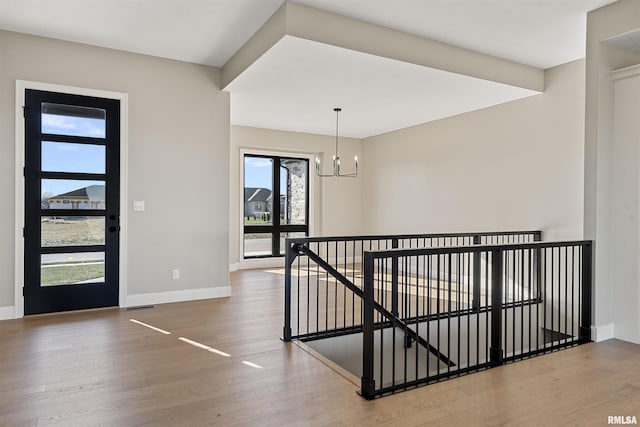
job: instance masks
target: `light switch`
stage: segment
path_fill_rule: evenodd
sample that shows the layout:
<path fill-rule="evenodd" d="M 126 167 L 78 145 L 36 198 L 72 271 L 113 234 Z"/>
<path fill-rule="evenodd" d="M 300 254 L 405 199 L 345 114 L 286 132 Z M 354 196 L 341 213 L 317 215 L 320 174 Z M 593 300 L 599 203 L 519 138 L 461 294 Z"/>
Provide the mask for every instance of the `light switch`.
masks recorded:
<path fill-rule="evenodd" d="M 144 211 L 145 209 L 145 202 L 143 201 L 133 201 L 133 211 Z"/>

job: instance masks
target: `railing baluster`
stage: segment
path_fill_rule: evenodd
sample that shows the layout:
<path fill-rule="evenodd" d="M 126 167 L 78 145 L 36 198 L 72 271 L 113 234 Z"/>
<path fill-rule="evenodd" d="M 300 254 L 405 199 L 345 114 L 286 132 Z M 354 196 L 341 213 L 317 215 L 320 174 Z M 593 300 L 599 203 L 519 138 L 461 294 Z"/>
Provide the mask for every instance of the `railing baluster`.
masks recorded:
<path fill-rule="evenodd" d="M 466 298 L 466 308 L 471 308 L 471 284 L 469 279 L 471 270 L 470 266 L 471 260 L 471 254 L 466 254 L 466 273 L 465 277 L 467 277 Z M 471 366 L 471 346 L 470 342 L 471 330 L 471 315 L 467 315 L 467 338 L 467 366 Z"/>
<path fill-rule="evenodd" d="M 509 302 L 508 294 L 509 290 L 508 284 L 509 274 L 509 260 L 508 253 L 502 252 L 501 254 L 503 262 L 503 267 L 504 271 L 502 272 L 503 276 L 506 281 L 503 285 L 504 292 L 502 298 L 503 304 L 508 304 Z M 504 358 L 504 354 L 508 348 L 507 340 L 508 334 L 508 329 L 507 318 L 508 310 L 506 313 L 502 313 L 503 324 L 501 326 L 501 332 L 503 339 L 502 345 L 503 353 Z"/>
<path fill-rule="evenodd" d="M 342 298 L 343 320 L 342 327 L 345 328 L 347 324 L 347 287 L 342 286 L 343 291 Z M 347 260 L 347 242 L 345 239 L 344 244 L 344 271 L 345 271 L 344 275 L 348 277 Z"/>
<path fill-rule="evenodd" d="M 291 321 L 291 268 L 296 255 L 293 249 L 294 244 L 287 244 L 287 249 L 285 257 L 285 273 L 284 306 L 284 315 L 283 338 L 284 341 L 291 341 L 292 338 Z"/>
<path fill-rule="evenodd" d="M 385 277 L 387 273 L 387 266 L 388 258 L 377 259 L 378 263 L 378 271 L 379 294 L 380 294 L 386 285 Z M 380 368 L 379 373 L 380 383 L 381 387 L 384 382 L 384 347 L 385 349 L 384 331 L 385 329 L 381 327 L 379 330 L 380 338 Z M 385 321 L 380 312 L 376 312 L 377 320 L 376 324 Z M 378 300 L 384 307 L 384 300 L 379 296 Z"/>
<path fill-rule="evenodd" d="M 565 260 L 564 264 L 565 276 L 564 285 L 565 295 L 564 306 L 565 304 L 564 311 L 564 326 L 563 330 L 564 336 L 564 342 L 566 343 L 567 339 L 567 335 L 569 331 L 568 326 L 568 276 L 568 259 L 569 261 L 568 252 L 568 247 L 565 247 Z"/>
<path fill-rule="evenodd" d="M 311 268 L 310 261 L 309 257 L 306 257 L 307 261 L 307 298 L 306 305 L 307 309 L 306 318 L 306 330 L 307 334 L 309 333 L 310 311 L 311 313 L 310 307 L 310 303 L 311 281 Z"/>
<path fill-rule="evenodd" d="M 391 293 L 392 303 L 391 311 L 394 315 L 398 316 L 399 312 L 398 303 L 398 261 L 397 257 L 393 257 L 392 260 L 392 295 Z M 398 248 L 398 239 L 394 238 L 392 241 L 392 248 Z"/>
<path fill-rule="evenodd" d="M 556 288 L 560 287 L 557 281 L 559 273 L 559 262 L 555 261 L 558 248 L 552 248 L 552 265 L 551 269 L 552 273 L 551 296 L 550 313 L 551 318 L 550 321 L 550 330 L 554 331 L 555 328 L 556 316 L 555 310 L 556 306 Z M 553 338 L 553 333 L 551 333 L 551 341 Z M 553 345 L 552 341 L 548 344 Z M 557 270 L 558 274 L 555 274 Z"/>
<path fill-rule="evenodd" d="M 432 307 L 432 273 L 431 269 L 432 263 L 432 259 L 433 255 L 425 255 L 427 263 L 427 303 L 428 305 L 426 309 L 427 319 L 431 317 Z M 430 353 L 425 351 L 426 363 L 426 371 L 428 377 L 430 373 Z M 427 329 L 426 334 L 426 338 L 428 342 L 431 342 L 431 338 L 430 331 L 431 322 L 427 320 L 426 325 Z M 439 348 L 439 342 L 436 347 Z"/>
<path fill-rule="evenodd" d="M 522 304 L 520 307 L 520 323 L 521 327 L 520 336 L 520 354 L 522 355 L 524 352 L 524 323 L 525 297 L 524 299 L 525 289 L 524 287 L 525 283 L 525 263 L 524 256 L 525 250 L 521 249 L 517 251 L 520 255 L 520 297 L 519 299 Z M 530 308 L 530 304 L 528 307 Z M 514 353 L 515 356 L 515 350 Z"/>
<path fill-rule="evenodd" d="M 480 311 L 481 287 L 481 252 L 478 251 L 473 253 L 473 311 L 477 313 Z M 473 244 L 478 246 L 481 242 L 481 236 L 475 235 L 473 238 Z"/>
<path fill-rule="evenodd" d="M 318 332 L 320 331 L 320 309 L 319 311 L 320 303 L 320 267 L 316 262 L 316 314 L 315 331 Z M 318 242 L 318 252 L 321 253 L 321 246 Z"/>
<path fill-rule="evenodd" d="M 352 241 L 352 282 L 356 284 L 356 273 L 358 269 L 356 262 L 356 241 Z M 355 295 L 351 291 L 351 321 L 350 325 L 351 327 L 355 326 Z M 363 266 L 360 266 L 360 270 L 361 268 Z"/>
<path fill-rule="evenodd" d="M 364 284 L 363 288 L 364 294 L 363 302 L 364 308 L 363 337 L 363 372 L 361 380 L 361 393 L 364 398 L 369 399 L 373 399 L 375 395 L 374 364 L 374 259 L 372 253 L 366 253 L 364 259 L 364 265 L 363 269 L 364 277 Z M 381 376 L 380 381 L 383 381 Z"/>
<path fill-rule="evenodd" d="M 532 253 L 532 249 L 528 249 L 528 279 L 529 299 L 531 302 L 532 290 L 531 292 L 532 286 L 532 264 L 533 258 Z M 532 302 L 529 306 L 528 315 L 528 326 L 529 324 L 528 333 L 528 351 L 531 351 L 532 347 L 531 328 L 532 330 L 532 307 L 536 307 L 536 312 L 539 304 L 532 304 Z M 536 300 L 537 302 L 537 295 Z"/>
<path fill-rule="evenodd" d="M 447 355 L 451 356 L 451 323 L 452 301 L 452 254 L 447 254 L 447 274 L 448 278 L 447 282 L 448 286 L 447 293 Z M 447 366 L 447 372 L 450 372 L 451 365 L 449 363 Z"/>
<path fill-rule="evenodd" d="M 437 255 L 436 261 L 436 265 L 437 285 L 436 291 L 437 305 L 436 303 L 437 311 L 437 348 L 440 348 L 441 344 L 441 338 L 440 334 L 441 328 L 440 322 L 441 324 L 440 313 L 441 312 L 440 305 L 440 293 L 441 295 L 440 288 L 441 290 L 440 283 L 440 255 Z M 440 373 L 440 362 L 437 366 L 437 370 L 438 376 Z"/>
<path fill-rule="evenodd" d="M 334 317 L 334 329 L 337 329 L 338 316 L 338 312 L 337 308 L 338 304 L 338 282 L 336 278 L 333 278 L 334 286 L 334 301 L 333 305 Z M 334 249 L 335 257 L 335 264 L 339 270 L 340 265 L 338 245 L 339 241 L 336 241 Z"/>
<path fill-rule="evenodd" d="M 582 310 L 580 330 L 580 341 L 591 341 L 591 310 L 592 266 L 592 243 L 588 243 L 582 247 L 582 261 L 581 284 L 582 291 L 581 308 Z"/>
<path fill-rule="evenodd" d="M 572 254 L 571 267 L 572 271 L 571 278 L 571 334 L 572 340 L 575 340 L 575 317 L 574 313 L 575 307 L 575 262 L 576 262 L 575 258 L 575 254 L 576 246 L 572 246 Z"/>
<path fill-rule="evenodd" d="M 422 311 L 419 309 L 420 305 L 420 278 L 422 275 L 422 287 L 424 287 L 425 281 L 424 272 L 421 273 L 420 264 L 420 256 L 416 256 L 416 318 L 415 316 L 416 324 L 416 334 L 420 336 L 420 318 Z M 415 349 L 415 379 L 419 379 L 419 351 L 420 347 L 416 342 Z M 423 264 L 423 270 L 424 268 L 424 262 Z M 423 290 L 423 296 L 424 294 L 424 288 Z M 428 342 L 428 336 L 427 339 Z"/>
<path fill-rule="evenodd" d="M 392 387 L 396 385 L 396 338 L 396 330 L 397 326 L 396 319 L 397 317 L 392 318 L 391 335 L 391 344 L 392 352 L 391 350 L 392 362 L 392 376 L 391 383 Z M 392 300 L 395 298 L 397 302 L 397 276 L 395 273 L 392 278 L 391 295 Z M 392 257 L 392 272 L 395 264 L 397 266 L 398 261 L 397 257 Z M 385 333 L 384 332 L 384 328 L 381 329 L 381 334 Z M 387 291 L 385 288 L 385 296 Z M 393 282 L 395 277 L 395 283 Z M 384 303 L 382 307 L 385 307 Z M 393 301 L 392 304 L 393 307 Z"/>
<path fill-rule="evenodd" d="M 550 275 L 546 268 L 548 264 L 552 271 L 552 266 L 550 261 L 552 258 L 553 248 L 546 248 L 543 253 L 544 255 L 544 262 L 545 268 L 542 274 L 543 281 L 542 283 L 543 301 L 542 309 L 543 307 L 542 316 L 542 329 L 544 333 L 541 334 L 543 350 L 546 346 L 546 333 L 548 316 L 547 312 L 547 308 L 549 304 L 550 299 L 549 295 L 550 295 L 549 289 L 552 285 L 553 282 L 551 273 Z"/>
<path fill-rule="evenodd" d="M 301 263 L 300 257 L 297 257 L 296 262 L 296 269 L 297 273 L 296 282 L 296 295 L 297 305 L 298 309 L 296 311 L 296 329 L 298 334 L 300 334 L 300 261 Z M 288 310 L 291 311 L 291 309 Z"/>
<path fill-rule="evenodd" d="M 456 306 L 458 313 L 462 309 L 460 303 L 462 299 L 461 294 L 462 282 L 460 253 L 456 253 L 456 270 L 457 274 L 456 287 Z M 460 321 L 460 316 L 456 317 L 457 331 L 457 366 L 460 367 L 460 361 L 461 351 L 460 347 L 461 345 L 460 328 L 461 328 Z"/>
<path fill-rule="evenodd" d="M 517 292 L 516 288 L 517 270 L 517 260 L 516 251 L 514 250 L 509 252 L 513 258 L 512 281 L 512 310 L 512 323 L 511 327 L 512 331 L 511 354 L 515 357 L 516 351 L 516 312 Z M 505 349 L 505 353 L 509 350 Z"/>
<path fill-rule="evenodd" d="M 491 295 L 493 295 L 492 284 L 490 287 L 489 274 L 490 268 L 488 267 L 493 265 L 493 257 L 491 257 L 491 263 L 489 263 L 490 257 L 490 252 L 486 251 L 485 254 L 487 261 L 485 268 L 485 307 L 489 308 L 489 291 L 491 291 Z M 489 326 L 489 312 L 485 312 L 485 363 L 490 363 L 489 339 L 489 335 L 490 331 Z"/>
<path fill-rule="evenodd" d="M 553 334 L 554 339 L 552 344 L 555 346 L 555 343 L 560 340 L 562 318 L 561 310 L 562 304 L 561 298 L 562 276 L 562 248 L 558 248 L 558 258 L 557 271 L 558 269 L 557 284 L 557 325 L 558 323 L 557 330 L 555 328 Z"/>
<path fill-rule="evenodd" d="M 504 251 L 496 249 L 492 251 L 492 275 L 491 273 L 492 285 L 491 320 L 491 345 L 490 362 L 492 366 L 498 366 L 502 364 L 503 359 L 502 346 L 502 308 L 503 284 L 504 272 L 503 265 Z"/>

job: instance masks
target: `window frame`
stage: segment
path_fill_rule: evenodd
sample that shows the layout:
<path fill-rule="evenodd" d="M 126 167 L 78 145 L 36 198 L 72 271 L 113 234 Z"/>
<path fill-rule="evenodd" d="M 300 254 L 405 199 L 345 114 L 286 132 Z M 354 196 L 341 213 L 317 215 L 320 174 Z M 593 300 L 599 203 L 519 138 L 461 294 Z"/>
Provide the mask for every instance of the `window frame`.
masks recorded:
<path fill-rule="evenodd" d="M 259 259 L 280 258 L 284 257 L 280 247 L 280 239 L 282 234 L 298 232 L 304 232 L 307 237 L 312 229 L 311 200 L 313 200 L 312 182 L 310 168 L 313 156 L 301 154 L 283 153 L 270 153 L 241 150 L 240 156 L 241 172 L 241 206 L 240 215 L 241 219 L 240 252 L 241 260 L 247 261 Z M 272 161 L 272 220 L 272 224 L 245 224 L 244 220 L 246 216 L 244 195 L 245 183 L 245 162 L 247 157 L 268 159 Z M 280 223 L 280 170 L 282 166 L 282 160 L 297 160 L 306 162 L 307 166 L 306 178 L 305 209 L 305 224 L 297 224 L 293 225 Z M 245 255 L 245 234 L 264 234 L 271 234 L 271 253 L 259 255 Z"/>

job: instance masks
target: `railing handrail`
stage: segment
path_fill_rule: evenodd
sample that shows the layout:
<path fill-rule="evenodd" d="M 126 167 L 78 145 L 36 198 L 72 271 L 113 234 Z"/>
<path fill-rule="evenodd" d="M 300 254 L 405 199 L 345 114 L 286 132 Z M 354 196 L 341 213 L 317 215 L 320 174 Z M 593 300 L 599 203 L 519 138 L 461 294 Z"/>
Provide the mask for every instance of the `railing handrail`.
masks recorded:
<path fill-rule="evenodd" d="M 467 253 L 486 252 L 496 250 L 506 251 L 510 250 L 527 249 L 537 249 L 553 247 L 570 246 L 589 246 L 594 242 L 590 240 L 571 240 L 569 241 L 550 241 L 522 243 L 510 243 L 500 244 L 461 246 L 444 247 L 422 248 L 414 248 L 406 249 L 402 248 L 364 251 L 364 254 L 371 253 L 374 259 L 385 258 L 428 255 L 440 255 L 460 253 Z"/>
<path fill-rule="evenodd" d="M 526 230 L 522 231 L 500 231 L 478 232 L 438 233 L 396 234 L 381 235 L 339 236 L 319 236 L 286 238 L 287 243 L 321 242 L 330 241 L 337 241 L 344 242 L 362 240 L 389 240 L 396 239 L 401 240 L 405 239 L 438 238 L 447 238 L 483 236 L 494 236 L 535 235 L 541 235 L 543 230 Z"/>

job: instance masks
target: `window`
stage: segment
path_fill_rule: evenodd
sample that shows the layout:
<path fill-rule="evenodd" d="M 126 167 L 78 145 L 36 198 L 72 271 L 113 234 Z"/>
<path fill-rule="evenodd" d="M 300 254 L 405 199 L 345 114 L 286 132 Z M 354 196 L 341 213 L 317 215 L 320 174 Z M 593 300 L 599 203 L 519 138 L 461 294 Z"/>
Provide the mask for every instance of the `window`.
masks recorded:
<path fill-rule="evenodd" d="M 308 170 L 309 160 L 275 156 L 251 155 L 246 154 L 244 158 L 244 199 L 243 218 L 244 226 L 243 249 L 244 258 L 271 257 L 284 255 L 284 238 L 289 237 L 308 236 L 308 207 L 309 203 L 308 190 L 309 183 Z"/>

